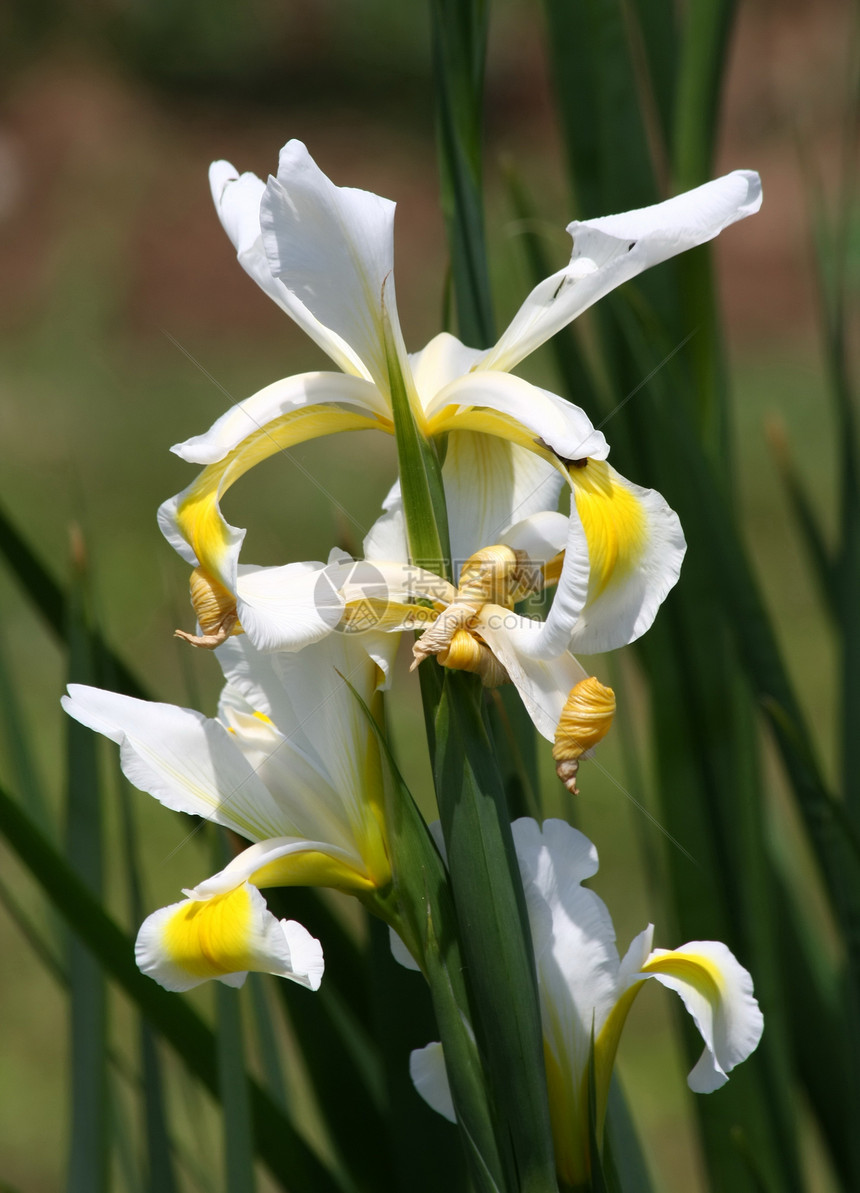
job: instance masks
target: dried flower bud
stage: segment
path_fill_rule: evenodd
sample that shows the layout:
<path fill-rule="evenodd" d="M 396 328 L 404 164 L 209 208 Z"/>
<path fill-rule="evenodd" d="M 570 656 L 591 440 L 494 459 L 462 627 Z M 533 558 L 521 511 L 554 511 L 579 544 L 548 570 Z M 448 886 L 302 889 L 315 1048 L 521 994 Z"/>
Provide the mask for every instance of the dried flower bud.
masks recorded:
<path fill-rule="evenodd" d="M 505 668 L 495 657 L 486 645 L 466 630 L 457 630 L 448 647 L 437 655 L 439 663 L 451 669 L 468 671 L 480 675 L 484 687 L 496 687 L 508 681 L 509 677 Z"/>
<path fill-rule="evenodd" d="M 593 676 L 579 682 L 572 688 L 561 714 L 556 731 L 553 752 L 558 776 L 571 794 L 578 794 L 576 778 L 580 757 L 596 745 L 606 734 L 611 726 L 616 708 L 616 702 L 613 690 L 603 685 Z"/>
<path fill-rule="evenodd" d="M 176 630 L 175 635 L 198 647 L 213 649 L 224 642 L 230 636 L 243 633 L 238 617 L 235 597 L 219 582 L 199 568 L 195 568 L 191 575 L 190 588 L 191 602 L 201 629 L 202 635 L 193 635 L 181 630 Z"/>

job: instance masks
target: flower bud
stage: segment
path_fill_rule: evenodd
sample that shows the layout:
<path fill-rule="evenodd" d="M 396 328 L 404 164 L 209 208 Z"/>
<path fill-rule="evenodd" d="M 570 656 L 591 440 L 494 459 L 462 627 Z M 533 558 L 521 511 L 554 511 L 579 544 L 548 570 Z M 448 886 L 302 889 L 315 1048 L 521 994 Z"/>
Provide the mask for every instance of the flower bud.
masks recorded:
<path fill-rule="evenodd" d="M 608 733 L 617 707 L 613 690 L 603 685 L 594 677 L 589 677 L 576 684 L 571 690 L 560 717 L 556 731 L 553 749 L 553 757 L 556 762 L 556 771 L 563 784 L 573 794 L 578 794 L 576 779 L 580 757 L 597 744 Z"/>
<path fill-rule="evenodd" d="M 438 662 L 451 669 L 468 671 L 480 675 L 484 687 L 496 687 L 508 681 L 509 677 L 506 670 L 485 644 L 477 639 L 466 630 L 458 630 L 453 636 L 450 645 L 437 655 Z"/>
<path fill-rule="evenodd" d="M 243 633 L 238 617 L 234 595 L 200 568 L 195 568 L 191 575 L 190 586 L 191 602 L 201 629 L 202 635 L 193 635 L 181 630 L 176 630 L 175 635 L 199 647 L 214 649 L 232 635 Z"/>

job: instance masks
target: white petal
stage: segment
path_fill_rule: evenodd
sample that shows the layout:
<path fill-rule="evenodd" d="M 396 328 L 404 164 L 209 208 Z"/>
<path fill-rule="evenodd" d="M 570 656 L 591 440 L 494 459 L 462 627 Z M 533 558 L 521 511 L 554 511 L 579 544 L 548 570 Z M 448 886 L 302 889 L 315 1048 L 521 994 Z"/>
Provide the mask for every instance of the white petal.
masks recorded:
<path fill-rule="evenodd" d="M 279 920 L 269 912 L 260 893 L 253 886 L 245 886 L 219 900 L 193 906 L 192 901 L 186 900 L 154 912 L 143 922 L 136 941 L 135 952 L 138 967 L 168 990 L 183 991 L 214 978 L 233 986 L 240 986 L 250 970 L 286 977 L 312 990 L 318 990 L 323 975 L 324 965 L 321 945 L 296 921 Z M 189 912 L 194 912 L 191 929 L 187 928 Z M 186 929 L 177 931 L 177 923 Z"/>
<path fill-rule="evenodd" d="M 522 550 L 533 562 L 544 565 L 565 549 L 568 535 L 568 518 L 561 513 L 542 510 L 525 517 L 509 526 L 502 533 L 500 541 L 516 550 Z"/>
<path fill-rule="evenodd" d="M 387 390 L 388 376 L 384 347 L 383 308 L 387 312 L 395 342 L 404 365 L 408 369 L 396 314 L 393 275 L 393 235 L 394 203 L 367 191 L 335 186 L 319 169 L 302 143 L 293 139 L 281 150 L 277 178 L 269 178 L 261 208 L 263 239 L 272 272 L 321 325 L 337 336 L 363 365 L 364 373 Z"/>
<path fill-rule="evenodd" d="M 482 370 L 460 377 L 438 392 L 429 404 L 426 412 L 431 424 L 431 433 L 458 429 L 478 431 L 510 438 L 524 446 L 539 446 L 538 439 L 563 460 L 578 460 L 583 458 L 604 459 L 609 451 L 604 435 L 594 427 L 584 411 L 549 391 L 502 372 L 487 372 Z M 493 416 L 504 415 L 504 424 Z"/>
<path fill-rule="evenodd" d="M 297 651 L 328 636 L 339 622 L 343 607 L 335 591 L 328 585 L 325 566 L 317 562 L 299 562 L 277 567 L 262 568 L 241 565 L 237 567 L 236 592 L 239 621 L 252 644 L 261 651 Z"/>
<path fill-rule="evenodd" d="M 433 1042 L 421 1049 L 413 1050 L 410 1055 L 409 1069 L 411 1078 L 418 1093 L 430 1107 L 453 1123 L 457 1121 L 445 1066 L 443 1049 L 441 1042 Z"/>
<path fill-rule="evenodd" d="M 588 547 L 584 526 L 576 515 L 563 520 L 566 539 L 562 543 L 565 553 L 555 594 L 545 621 L 534 623 L 529 632 L 528 652 L 536 658 L 554 659 L 566 652 L 587 600 L 591 578 Z M 540 522 L 536 521 L 519 528 L 515 527 L 503 536 L 505 542 L 516 548 L 518 538 L 531 542 L 532 549 L 545 555 L 547 548 L 560 537 L 563 523 L 545 514 Z M 539 553 L 535 558 L 536 563 L 542 558 Z M 539 541 L 543 531 L 544 543 Z"/>
<path fill-rule="evenodd" d="M 240 176 L 230 163 L 219 161 L 211 164 L 209 177 L 213 199 L 221 222 L 236 250 L 239 262 L 249 275 L 347 374 L 365 375 L 361 363 L 350 347 L 336 334 L 321 324 L 272 272 L 264 249 L 259 211 L 266 185 L 253 173 L 245 173 Z"/>
<path fill-rule="evenodd" d="M 304 885 L 333 886 L 345 884 L 371 886 L 367 872 L 361 857 L 355 850 L 344 849 L 326 842 L 282 836 L 253 844 L 234 857 L 224 869 L 183 892 L 192 901 L 203 901 L 226 894 L 249 882 L 257 886 L 275 886 Z"/>
<path fill-rule="evenodd" d="M 589 1057 L 592 1027 L 596 1034 L 617 997 L 619 964 L 613 924 L 603 901 L 593 892 L 580 884 L 598 871 L 597 850 L 587 838 L 562 820 L 546 820 L 542 827 L 530 819 L 520 819 L 512 826 L 530 921 L 539 986 L 544 1037 L 557 1062 L 571 1073 L 571 1089 L 576 1089 Z"/>
<path fill-rule="evenodd" d="M 661 203 L 621 214 L 571 223 L 567 229 L 574 240 L 570 264 L 539 284 L 528 297 L 500 339 L 479 364 L 479 369 L 509 370 L 604 295 L 646 269 L 717 236 L 725 227 L 758 211 L 761 204 L 761 185 L 758 175 L 751 171 L 737 171 Z"/>
<path fill-rule="evenodd" d="M 375 386 L 361 378 L 336 373 L 313 372 L 296 375 L 274 382 L 251 396 L 235 404 L 204 433 L 173 446 L 171 450 L 186 461 L 207 465 L 220 461 L 250 437 L 259 435 L 264 441 L 266 437 L 272 438 L 272 454 L 284 448 L 273 440 L 278 432 L 277 422 L 312 407 L 336 404 L 367 415 L 371 420 L 377 416 L 390 417 L 390 412 Z"/>
<path fill-rule="evenodd" d="M 661 604 L 678 579 L 686 547 L 683 532 L 677 515 L 657 491 L 643 488 L 628 481 L 608 465 L 603 465 L 614 493 L 630 503 L 637 521 L 636 533 L 631 535 L 623 510 L 620 515 L 613 511 L 619 501 L 590 501 L 591 513 L 578 498 L 575 508 L 584 524 L 590 557 L 590 581 L 588 597 L 570 634 L 570 650 L 583 653 L 598 653 L 618 648 L 635 640 L 651 626 Z M 579 520 L 574 512 L 570 522 Z"/>
<path fill-rule="evenodd" d="M 363 553 L 366 560 L 377 560 L 408 563 L 409 555 L 400 483 L 399 478 L 392 487 L 383 503 L 383 513 L 374 523 L 363 542 Z"/>
<path fill-rule="evenodd" d="M 167 807 L 215 821 L 252 840 L 277 836 L 283 829 L 279 807 L 222 725 L 192 710 L 137 699 L 73 683 L 62 702 L 67 714 L 119 744 L 122 770 L 132 784 L 149 793 Z"/>
<path fill-rule="evenodd" d="M 504 665 L 538 731 L 548 740 L 553 741 L 562 710 L 572 687 L 588 674 L 573 656 L 565 651 L 551 658 L 538 657 L 535 652 L 542 642 L 543 624 L 520 616 L 500 606 L 485 605 L 479 616 L 478 631 L 498 660 Z"/>
<path fill-rule="evenodd" d="M 751 976 L 723 943 L 711 941 L 693 941 L 673 951 L 658 949 L 653 951 L 643 966 L 642 972 L 678 993 L 695 1023 L 705 1043 L 704 1053 L 688 1077 L 688 1083 L 695 1092 L 711 1092 L 724 1084 L 731 1069 L 749 1056 L 759 1042 L 763 1028 L 763 1017 L 754 996 Z"/>
<path fill-rule="evenodd" d="M 484 350 L 468 348 L 452 335 L 444 331 L 432 339 L 423 350 L 408 357 L 414 381 L 422 406 L 427 409 L 438 392 L 456 379 L 468 373 L 485 354 Z"/>
<path fill-rule="evenodd" d="M 443 469 L 443 478 L 449 523 L 451 552 L 456 579 L 462 563 L 478 550 L 500 542 L 507 527 L 538 511 L 556 511 L 563 480 L 557 469 L 534 453 L 498 437 L 467 431 L 449 433 Z"/>

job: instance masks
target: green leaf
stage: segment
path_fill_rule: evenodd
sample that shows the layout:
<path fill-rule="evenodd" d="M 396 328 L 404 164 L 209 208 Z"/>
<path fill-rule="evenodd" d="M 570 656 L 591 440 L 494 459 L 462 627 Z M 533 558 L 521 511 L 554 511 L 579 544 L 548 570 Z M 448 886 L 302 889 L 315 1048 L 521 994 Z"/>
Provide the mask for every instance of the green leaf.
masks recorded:
<path fill-rule="evenodd" d="M 218 982 L 216 986 L 218 1080 L 223 1122 L 225 1188 L 231 1193 L 254 1193 L 255 1185 L 253 1162 L 253 1150 L 249 1095 L 245 1069 L 244 1051 L 238 992 Z"/>
<path fill-rule="evenodd" d="M 513 844 L 509 815 L 490 742 L 480 714 L 481 685 L 477 677 L 447 671 L 436 723 L 435 781 L 453 895 L 474 1008 L 474 1025 L 500 1121 L 500 1150 L 508 1138 L 513 1152 L 513 1187 L 525 1191 L 556 1190 L 556 1181 L 534 960 L 521 879 Z"/>
<path fill-rule="evenodd" d="M 404 968 L 392 957 L 388 927 L 372 916 L 370 920 L 372 990 L 377 1018 L 376 1038 L 379 1043 L 386 1088 L 385 1134 L 395 1176 L 390 1189 L 406 1193 L 436 1193 L 442 1189 L 455 1193 L 468 1193 L 472 1186 L 468 1179 L 463 1148 L 457 1128 L 431 1109 L 419 1095 L 412 1084 L 409 1068 L 410 1053 L 438 1037 L 439 1030 L 434 1017 L 429 988 L 421 976 Z"/>
<path fill-rule="evenodd" d="M 710 175 L 716 137 L 717 118 L 727 55 L 727 47 L 735 13 L 735 0 L 709 0 L 708 3 L 694 4 L 685 9 L 685 17 L 680 41 L 673 149 L 674 182 L 678 190 L 686 190 L 707 180 Z"/>
<path fill-rule="evenodd" d="M 367 897 L 369 909 L 395 929 L 422 967 L 429 986 L 435 1017 L 444 1050 L 447 1073 L 475 1193 L 507 1193 L 482 1063 L 477 1049 L 458 927 L 446 869 L 414 800 L 396 766 L 385 735 L 358 694 L 352 689 L 376 735 L 383 763 L 386 830 L 393 873 L 392 889 Z M 432 695 L 436 690 L 437 678 L 421 685 Z"/>
<path fill-rule="evenodd" d="M 0 508 L 0 551 L 27 598 L 39 612 L 49 627 L 61 641 L 66 642 L 69 616 L 68 607 L 69 601 L 63 589 L 45 567 L 6 514 Z M 125 665 L 103 642 L 97 630 L 93 629 L 91 633 L 93 645 L 111 661 L 121 692 L 144 699 L 146 695 L 141 685 Z"/>
<path fill-rule="evenodd" d="M 107 1189 L 110 1143 L 106 1059 L 107 1048 L 106 985 L 97 959 L 76 935 L 68 943 L 68 969 L 70 992 L 70 1026 L 71 1108 L 70 1147 L 66 1180 L 67 1193 L 100 1193 Z M 66 852 L 71 865 L 94 898 L 100 898 L 102 889 L 101 785 L 97 761 L 97 739 L 77 722 L 66 720 L 67 750 Z M 91 684 L 96 678 L 94 656 L 89 633 L 82 548 L 76 558 L 71 600 L 67 607 L 69 619 L 69 680 Z"/>
<path fill-rule="evenodd" d="M 240 1007 L 240 992 L 216 981 L 216 1024 L 218 1081 L 223 1127 L 225 1188 L 231 1193 L 255 1193 L 251 1113 Z M 231 855 L 228 845 L 226 831 L 222 829 L 214 837 L 214 869 L 221 869 L 229 862 Z"/>
<path fill-rule="evenodd" d="M 431 0 L 434 70 L 441 201 L 447 229 L 451 255 L 451 268 L 460 339 L 471 347 L 489 347 L 495 338 L 485 241 L 482 186 L 483 89 L 489 7 L 487 0 Z"/>
<path fill-rule="evenodd" d="M 386 320 L 386 351 L 404 514 L 411 562 L 447 578 L 451 575 L 450 550 L 447 516 L 441 470 L 435 449 L 417 423 L 414 405 L 418 398 L 410 392 L 411 378 L 405 377 L 392 342 L 389 325 Z"/>
<path fill-rule="evenodd" d="M 637 76 L 630 50 L 627 21 L 621 0 L 587 0 L 573 5 L 566 0 L 545 0 L 547 43 L 559 116 L 561 121 L 577 216 L 590 217 L 647 205 L 658 197 L 643 119 L 644 104 L 637 88 Z"/>

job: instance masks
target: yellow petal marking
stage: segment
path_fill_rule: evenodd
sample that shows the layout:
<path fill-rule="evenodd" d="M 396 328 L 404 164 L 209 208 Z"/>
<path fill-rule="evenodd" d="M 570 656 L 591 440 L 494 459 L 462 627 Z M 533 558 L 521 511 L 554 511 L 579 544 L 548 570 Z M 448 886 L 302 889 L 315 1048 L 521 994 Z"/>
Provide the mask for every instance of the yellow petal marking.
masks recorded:
<path fill-rule="evenodd" d="M 559 1059 L 544 1039 L 544 1054 L 556 1170 L 566 1189 L 586 1187 L 590 1172 L 587 1119 L 587 1085 L 577 1090 L 570 1065 Z"/>
<path fill-rule="evenodd" d="M 663 974 L 676 977 L 693 986 L 701 996 L 714 1006 L 722 999 L 724 985 L 721 971 L 711 958 L 698 954 L 675 950 L 659 954 L 649 959 L 642 967 L 641 973 L 650 974 Z"/>
<path fill-rule="evenodd" d="M 647 528 L 643 507 L 634 494 L 619 482 L 607 462 L 589 458 L 584 465 L 569 467 L 569 477 L 577 510 L 585 532 L 589 550 L 590 576 L 588 600 L 593 601 L 603 593 L 610 584 L 620 582 L 636 567 L 642 556 L 647 540 Z"/>
<path fill-rule="evenodd" d="M 215 576 L 221 576 L 220 568 L 229 542 L 226 526 L 218 508 L 218 501 L 231 485 L 252 467 L 280 451 L 305 441 L 337 432 L 350 430 L 377 429 L 391 433 L 391 424 L 385 419 L 327 406 L 313 406 L 286 414 L 255 429 L 222 460 L 205 467 L 186 492 L 177 510 L 178 528 L 195 553 L 200 564 Z"/>
<path fill-rule="evenodd" d="M 166 924 L 164 934 L 164 947 L 173 963 L 189 974 L 201 979 L 216 978 L 227 974 L 247 971 L 254 968 L 255 956 L 249 939 L 253 921 L 253 910 L 248 886 L 243 884 L 234 890 L 205 901 L 189 901 L 179 907 Z"/>
<path fill-rule="evenodd" d="M 369 891 L 387 883 L 381 883 L 364 870 L 320 851 L 305 850 L 282 857 L 263 866 L 252 874 L 248 880 L 258 887 L 277 886 L 323 886 L 352 892 Z M 390 870 L 386 878 L 390 881 Z"/>
<path fill-rule="evenodd" d="M 555 453 L 550 449 L 528 428 L 511 416 L 486 407 L 459 407 L 454 405 L 445 407 L 431 417 L 428 423 L 429 435 L 435 436 L 448 431 L 474 431 L 494 436 L 524 447 L 554 466 L 567 476 L 566 468 Z"/>

